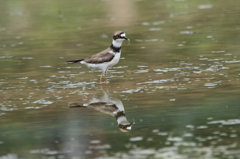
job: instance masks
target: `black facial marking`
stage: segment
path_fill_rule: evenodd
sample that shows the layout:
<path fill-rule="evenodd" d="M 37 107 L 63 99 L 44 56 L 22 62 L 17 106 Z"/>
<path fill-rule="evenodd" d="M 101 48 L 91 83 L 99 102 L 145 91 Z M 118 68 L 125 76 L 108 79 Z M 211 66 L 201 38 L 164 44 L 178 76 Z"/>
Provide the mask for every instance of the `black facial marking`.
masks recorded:
<path fill-rule="evenodd" d="M 115 40 L 118 39 L 122 39 L 121 38 L 123 39 L 121 36 L 119 36 L 125 32 L 121 32 L 113 36 L 114 41 Z"/>

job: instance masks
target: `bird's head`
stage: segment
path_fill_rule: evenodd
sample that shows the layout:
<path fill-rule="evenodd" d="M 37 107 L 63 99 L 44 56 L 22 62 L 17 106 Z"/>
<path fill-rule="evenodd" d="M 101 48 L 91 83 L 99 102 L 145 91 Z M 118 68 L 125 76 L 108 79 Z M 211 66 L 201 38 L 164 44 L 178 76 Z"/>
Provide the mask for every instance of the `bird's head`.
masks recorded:
<path fill-rule="evenodd" d="M 113 36 L 113 40 L 120 41 L 129 40 L 129 38 L 127 38 L 125 33 L 121 31 L 116 31 L 118 32 L 115 32 Z"/>

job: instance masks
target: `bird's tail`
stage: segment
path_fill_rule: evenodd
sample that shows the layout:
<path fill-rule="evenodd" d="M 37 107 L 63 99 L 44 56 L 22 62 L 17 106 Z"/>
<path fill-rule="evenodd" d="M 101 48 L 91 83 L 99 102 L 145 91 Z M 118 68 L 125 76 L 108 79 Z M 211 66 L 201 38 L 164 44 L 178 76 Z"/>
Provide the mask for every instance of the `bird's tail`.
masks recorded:
<path fill-rule="evenodd" d="M 71 60 L 66 62 L 67 64 L 71 64 L 78 63 L 84 59 L 79 59 L 81 60 Z"/>

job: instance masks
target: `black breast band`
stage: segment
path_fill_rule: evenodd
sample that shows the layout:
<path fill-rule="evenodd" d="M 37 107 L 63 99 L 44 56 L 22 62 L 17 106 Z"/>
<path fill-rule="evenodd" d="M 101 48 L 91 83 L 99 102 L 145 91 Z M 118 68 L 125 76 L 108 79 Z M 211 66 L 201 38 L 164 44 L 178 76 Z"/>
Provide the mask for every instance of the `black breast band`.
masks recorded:
<path fill-rule="evenodd" d="M 117 47 L 113 46 L 113 45 L 112 43 L 110 47 L 114 52 L 118 52 L 116 53 L 120 52 L 121 48 L 122 47 Z"/>

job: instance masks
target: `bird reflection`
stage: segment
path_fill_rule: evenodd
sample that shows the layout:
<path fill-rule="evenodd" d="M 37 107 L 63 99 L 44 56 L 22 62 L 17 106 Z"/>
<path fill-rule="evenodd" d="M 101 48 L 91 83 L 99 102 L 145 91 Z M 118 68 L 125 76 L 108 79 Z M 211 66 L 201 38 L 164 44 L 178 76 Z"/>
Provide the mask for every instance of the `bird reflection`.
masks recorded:
<path fill-rule="evenodd" d="M 205 70 L 208 71 L 216 72 L 221 70 L 225 68 L 221 65 L 213 65 L 207 69 Z"/>
<path fill-rule="evenodd" d="M 127 120 L 125 112 L 124 106 L 121 100 L 117 98 L 111 97 L 108 91 L 109 90 L 103 90 L 102 88 L 103 94 L 102 96 L 96 96 L 89 100 L 89 102 L 81 105 L 76 103 L 70 103 L 67 105 L 71 108 L 77 107 L 86 108 L 90 108 L 112 116 L 117 120 L 118 126 L 121 132 L 126 132 L 130 131 L 134 122 L 131 123 Z"/>

